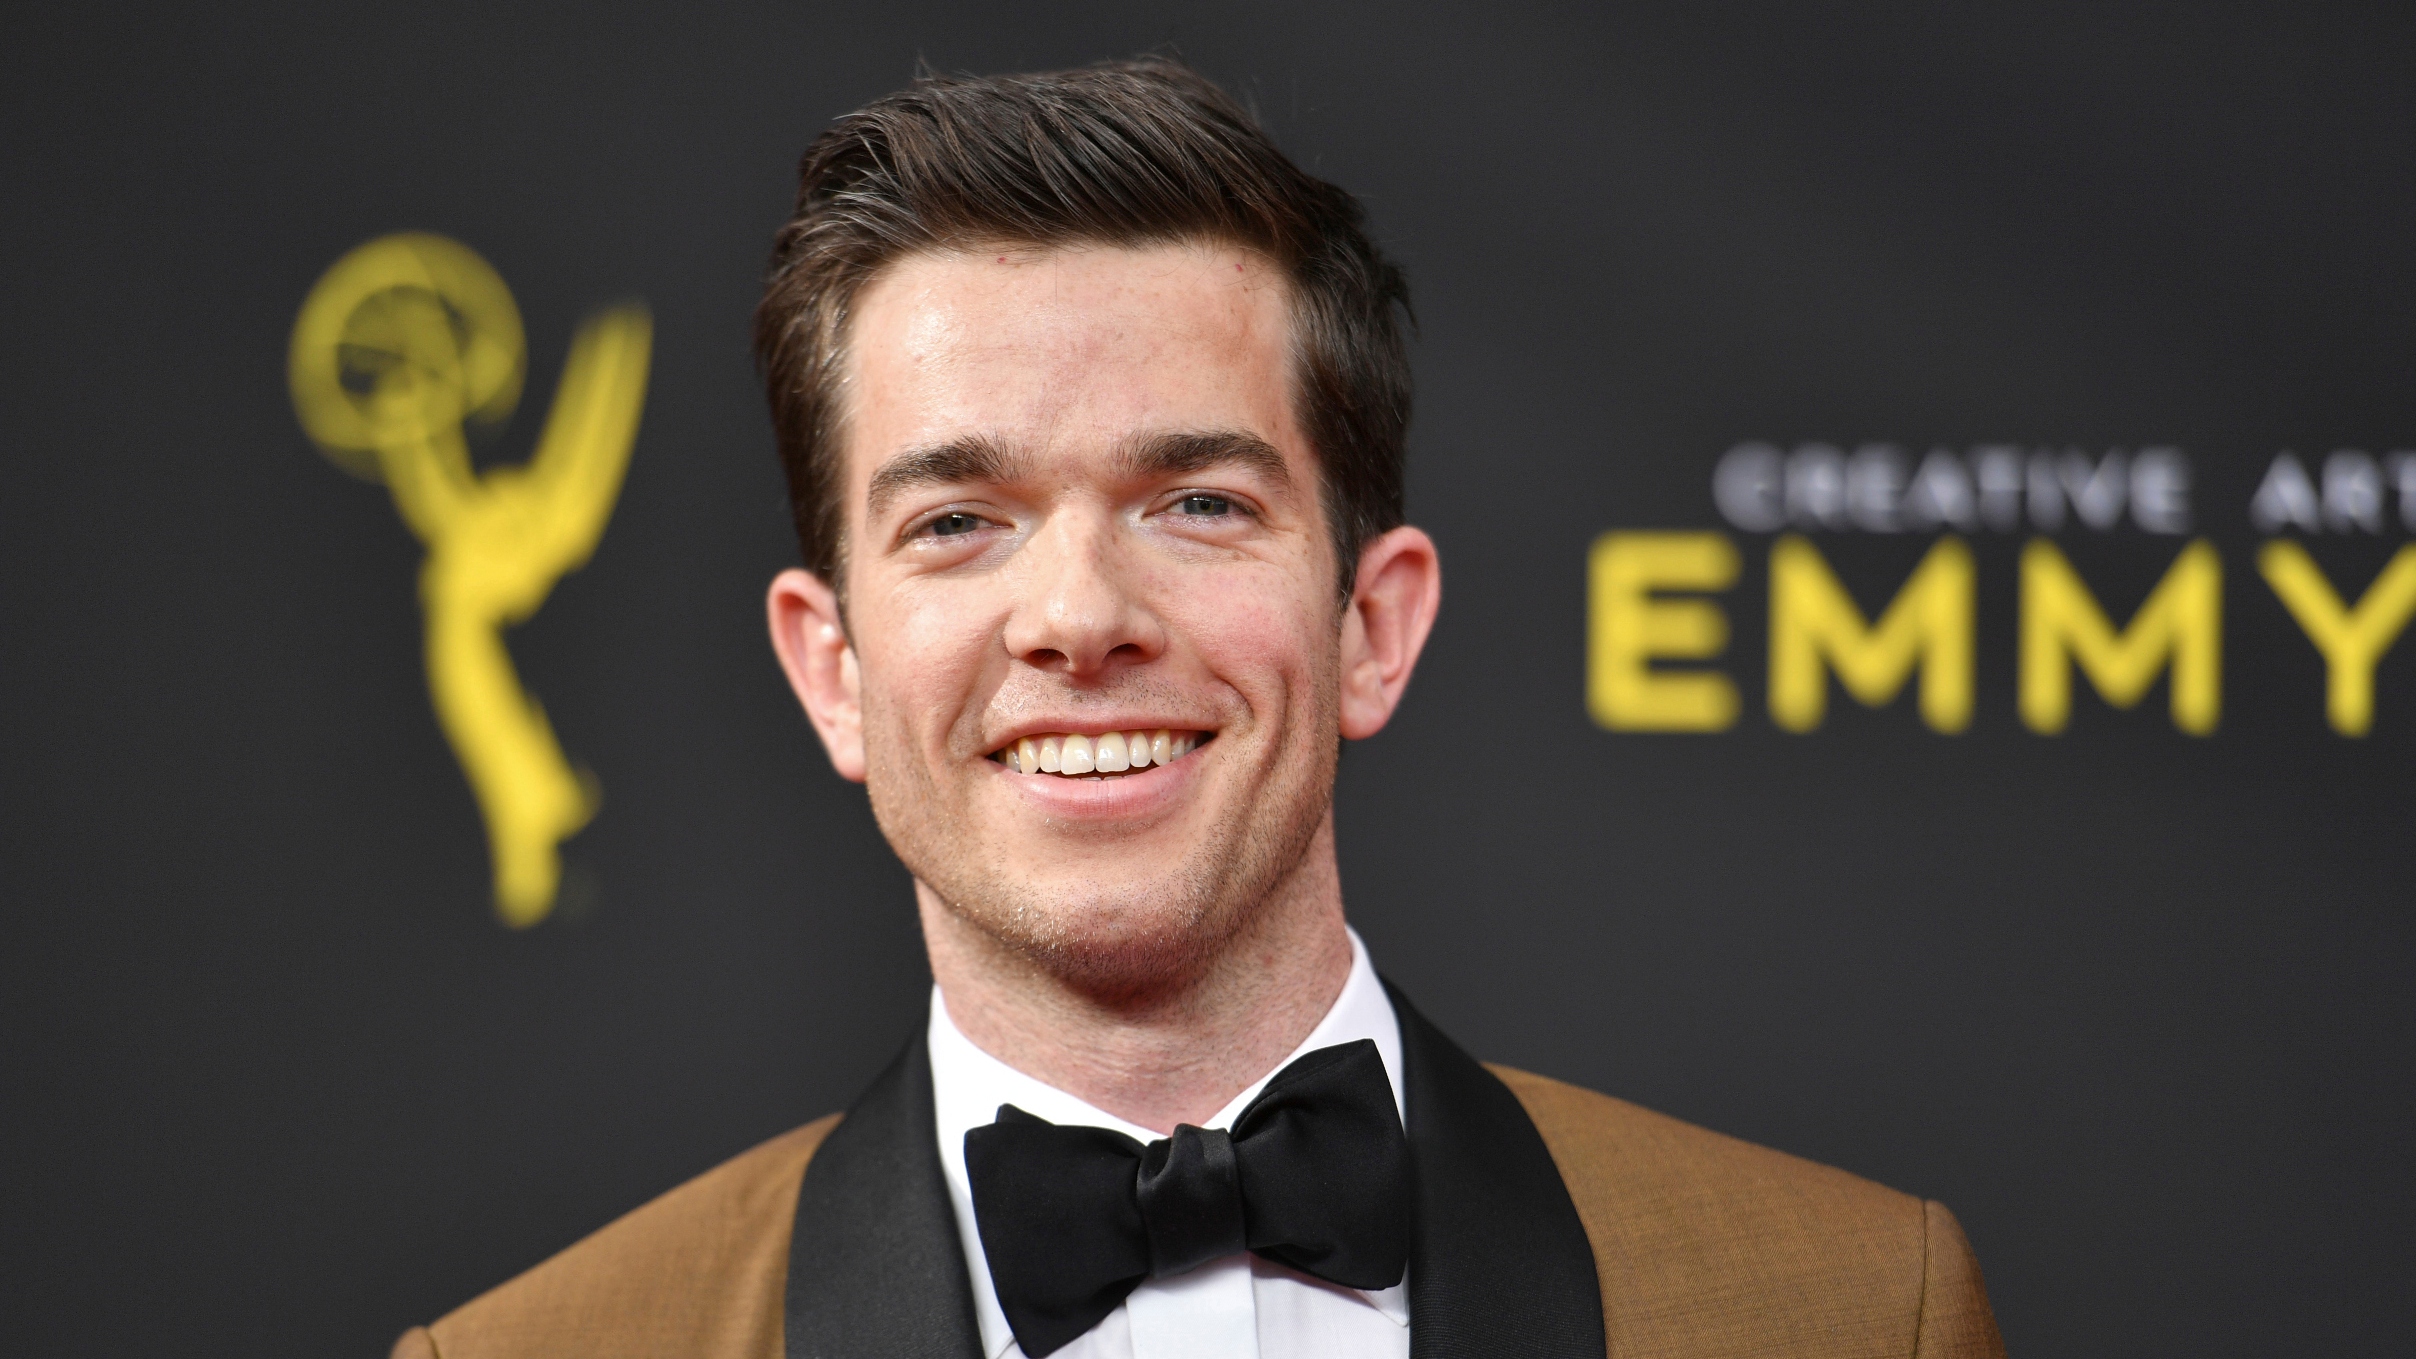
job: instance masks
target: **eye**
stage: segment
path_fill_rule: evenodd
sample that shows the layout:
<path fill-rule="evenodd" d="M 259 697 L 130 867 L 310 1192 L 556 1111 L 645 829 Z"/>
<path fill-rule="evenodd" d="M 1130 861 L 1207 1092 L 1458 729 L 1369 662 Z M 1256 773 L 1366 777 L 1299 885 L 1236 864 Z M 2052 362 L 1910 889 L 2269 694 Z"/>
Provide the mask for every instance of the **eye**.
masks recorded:
<path fill-rule="evenodd" d="M 1191 494 L 1180 499 L 1174 507 L 1178 513 L 1188 516 L 1220 516 L 1230 514 L 1234 507 L 1232 501 L 1224 497 L 1208 494 Z"/>
<path fill-rule="evenodd" d="M 971 532 L 981 527 L 984 521 L 977 516 L 964 512 L 951 512 L 939 516 L 925 526 L 926 532 L 936 537 L 956 536 Z"/>

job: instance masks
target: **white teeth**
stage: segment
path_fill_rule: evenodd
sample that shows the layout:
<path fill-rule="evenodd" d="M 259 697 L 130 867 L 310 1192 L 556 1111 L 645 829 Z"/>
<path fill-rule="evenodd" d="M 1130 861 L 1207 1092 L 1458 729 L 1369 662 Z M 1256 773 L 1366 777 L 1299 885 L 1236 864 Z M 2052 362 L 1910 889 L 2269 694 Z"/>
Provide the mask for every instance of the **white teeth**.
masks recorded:
<path fill-rule="evenodd" d="M 1208 734 L 1160 729 L 1149 731 L 1110 732 L 1095 736 L 1062 733 L 1022 738 L 993 754 L 996 760 L 1010 770 L 1026 774 L 1050 774 L 1097 779 L 1169 764 L 1185 756 L 1204 742 Z"/>
<path fill-rule="evenodd" d="M 1092 743 L 1089 737 L 1081 735 L 1069 735 L 1064 738 L 1060 750 L 1060 764 L 1061 772 L 1068 775 L 1081 775 L 1090 773 L 1096 766 Z"/>

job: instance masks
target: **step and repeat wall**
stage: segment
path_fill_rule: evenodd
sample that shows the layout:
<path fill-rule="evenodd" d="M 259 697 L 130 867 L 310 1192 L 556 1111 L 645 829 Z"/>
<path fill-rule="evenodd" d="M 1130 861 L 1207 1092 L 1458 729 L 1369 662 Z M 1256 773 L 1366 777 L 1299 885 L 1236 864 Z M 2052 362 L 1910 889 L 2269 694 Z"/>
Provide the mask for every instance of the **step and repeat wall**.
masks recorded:
<path fill-rule="evenodd" d="M 12 1347 L 39 1354 L 367 1353 L 695 1172 L 849 1099 L 917 1025 L 927 986 L 906 878 L 794 709 L 761 634 L 761 588 L 795 557 L 746 326 L 804 145 L 831 118 L 931 68 L 995 72 L 1174 49 L 1246 97 L 1300 162 L 1356 191 L 1414 284 L 1420 330 L 1410 502 L 1445 557 L 1444 617 L 1398 723 L 1345 755 L 1338 798 L 1347 904 L 1382 967 L 1472 1049 L 1948 1202 L 1971 1233 L 2015 1352 L 2249 1355 L 2362 1348 L 2405 1329 L 2416 892 L 2416 99 L 2411 16 L 2291 9 L 1808 10 L 1774 3 L 1620 14 L 1553 6 L 852 6 L 334 10 L 69 7 L 28 22 L 6 55 L 9 314 L 0 558 L 6 1124 L 0 1247 Z"/>

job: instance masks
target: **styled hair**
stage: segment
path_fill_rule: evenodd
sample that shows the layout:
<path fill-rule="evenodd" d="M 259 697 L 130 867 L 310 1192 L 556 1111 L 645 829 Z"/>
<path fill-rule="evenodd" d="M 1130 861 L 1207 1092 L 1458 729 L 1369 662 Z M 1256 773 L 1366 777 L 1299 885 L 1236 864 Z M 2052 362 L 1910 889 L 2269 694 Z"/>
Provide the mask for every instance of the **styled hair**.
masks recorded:
<path fill-rule="evenodd" d="M 1403 332 L 1410 323 L 1405 277 L 1366 237 L 1361 206 L 1345 190 L 1306 174 L 1278 150 L 1250 113 L 1204 77 L 1174 59 L 1146 57 L 1042 74 L 973 78 L 929 74 L 841 119 L 806 150 L 793 214 L 777 235 L 753 334 L 805 567 L 838 587 L 843 558 L 842 374 L 849 317 L 856 295 L 886 264 L 913 253 L 999 245 L 1142 247 L 1203 241 L 1241 246 L 1269 258 L 1289 280 L 1295 408 L 1319 461 L 1323 497 L 1346 598 L 1365 541 L 1403 522 L 1403 461 L 1412 390 Z"/>

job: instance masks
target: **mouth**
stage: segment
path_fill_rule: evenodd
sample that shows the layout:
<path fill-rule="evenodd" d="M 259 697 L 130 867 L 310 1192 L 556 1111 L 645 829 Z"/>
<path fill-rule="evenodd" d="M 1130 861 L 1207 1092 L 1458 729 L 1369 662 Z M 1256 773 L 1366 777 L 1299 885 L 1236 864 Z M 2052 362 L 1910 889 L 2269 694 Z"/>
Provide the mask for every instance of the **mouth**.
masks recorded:
<path fill-rule="evenodd" d="M 1120 778 L 1130 773 L 1179 761 L 1215 737 L 1212 731 L 1161 729 L 1095 733 L 1044 733 L 1024 737 L 986 757 L 1019 774 L 1094 781 Z"/>

